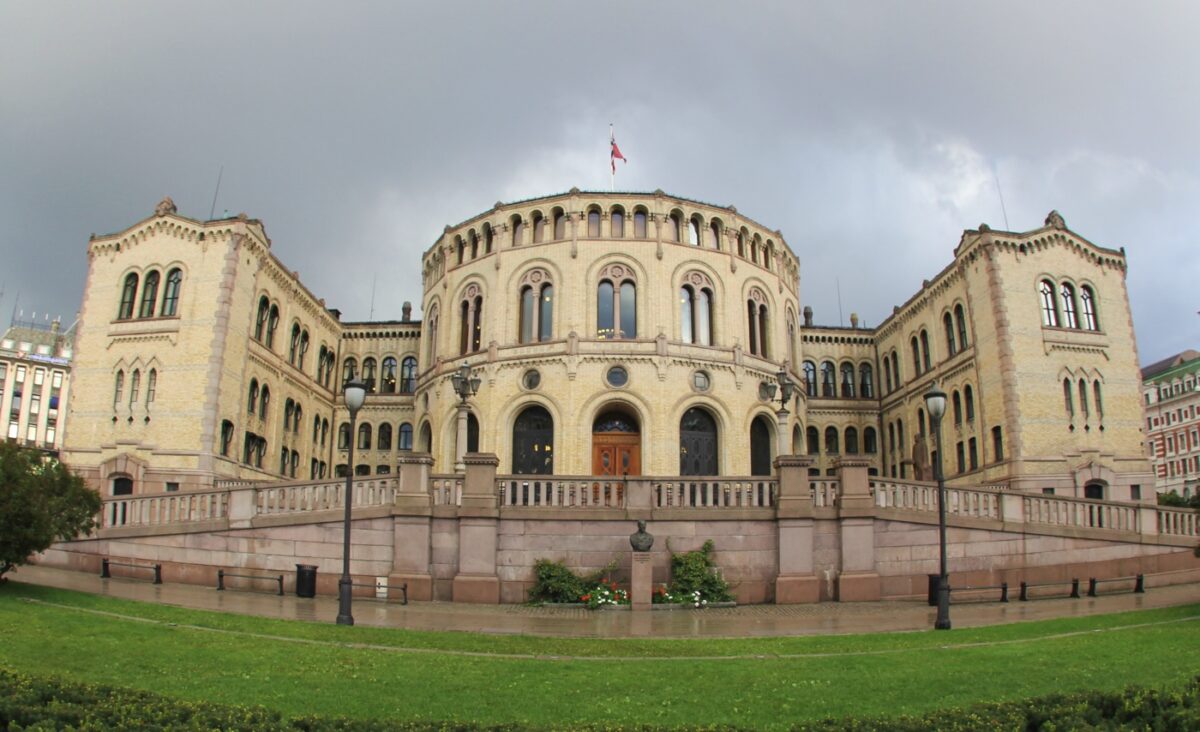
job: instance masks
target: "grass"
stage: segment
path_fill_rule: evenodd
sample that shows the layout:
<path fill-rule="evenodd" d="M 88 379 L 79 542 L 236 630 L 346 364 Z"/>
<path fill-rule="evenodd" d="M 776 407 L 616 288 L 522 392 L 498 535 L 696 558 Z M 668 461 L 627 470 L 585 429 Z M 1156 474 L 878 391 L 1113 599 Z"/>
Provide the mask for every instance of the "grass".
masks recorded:
<path fill-rule="evenodd" d="M 288 715 L 315 714 L 402 720 L 459 720 L 553 726 L 603 722 L 660 725 L 705 724 L 773 728 L 829 717 L 916 714 L 934 709 L 1092 689 L 1114 690 L 1132 683 L 1152 686 L 1181 684 L 1200 671 L 1195 642 L 1200 605 L 954 631 L 843 636 L 701 640 L 575 639 L 428 632 L 296 622 L 182 609 L 10 582 L 0 588 L 0 664 L 15 670 L 156 691 L 187 699 L 267 706 Z"/>

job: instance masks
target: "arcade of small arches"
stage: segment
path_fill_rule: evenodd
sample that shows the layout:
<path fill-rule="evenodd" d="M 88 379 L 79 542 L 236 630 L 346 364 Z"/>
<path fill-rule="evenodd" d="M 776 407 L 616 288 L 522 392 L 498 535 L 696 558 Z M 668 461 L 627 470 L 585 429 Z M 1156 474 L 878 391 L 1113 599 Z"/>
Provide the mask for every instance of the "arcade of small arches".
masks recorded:
<path fill-rule="evenodd" d="M 362 357 L 360 374 L 359 367 L 360 363 L 357 358 L 352 356 L 344 359 L 342 369 L 342 384 L 347 383 L 358 378 L 365 386 L 368 393 L 395 394 L 413 394 L 416 388 L 418 363 L 415 356 L 405 356 L 399 360 L 394 356 L 388 354 L 380 362 L 373 356 Z"/>
<path fill-rule="evenodd" d="M 152 267 L 140 278 L 138 272 L 130 272 L 124 277 L 116 320 L 143 319 L 158 317 L 177 317 L 184 271 L 178 267 L 171 268 L 167 272 L 161 300 L 159 298 L 159 289 L 162 278 L 160 270 Z"/>
<path fill-rule="evenodd" d="M 1043 326 L 1094 331 L 1100 331 L 1100 325 L 1096 307 L 1096 293 L 1090 285 L 1084 284 L 1076 288 L 1075 284 L 1065 279 L 1057 284 L 1050 278 L 1043 278 L 1038 284 Z"/>

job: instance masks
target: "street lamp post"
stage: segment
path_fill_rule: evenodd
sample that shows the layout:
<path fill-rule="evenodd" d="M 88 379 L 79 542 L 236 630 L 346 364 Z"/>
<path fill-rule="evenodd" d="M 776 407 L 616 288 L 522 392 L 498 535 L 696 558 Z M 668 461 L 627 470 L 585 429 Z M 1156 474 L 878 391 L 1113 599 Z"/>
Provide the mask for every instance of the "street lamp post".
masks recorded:
<path fill-rule="evenodd" d="M 467 402 L 469 398 L 477 393 L 481 382 L 480 378 L 472 372 L 470 365 L 464 362 L 451 377 L 453 387 L 460 400 L 457 410 L 457 433 L 455 471 L 461 471 L 465 469 L 464 456 L 467 448 L 468 434 L 467 424 L 469 409 Z"/>
<path fill-rule="evenodd" d="M 344 401 L 349 413 L 350 420 L 347 468 L 344 504 L 343 567 L 339 585 L 339 607 L 336 623 L 342 625 L 355 625 L 351 609 L 352 595 L 352 582 L 350 574 L 351 516 L 354 464 L 353 455 L 354 449 L 356 414 L 365 402 L 366 385 L 356 379 L 344 383 Z"/>
<path fill-rule="evenodd" d="M 776 375 L 776 383 L 766 381 L 760 382 L 759 389 L 760 397 L 769 402 L 774 400 L 778 390 L 780 407 L 777 411 L 777 441 L 779 446 L 778 453 L 783 455 L 784 451 L 783 446 L 787 444 L 787 423 L 789 412 L 787 408 L 797 387 L 796 383 L 791 380 L 787 373 L 786 369 L 781 369 Z"/>
<path fill-rule="evenodd" d="M 937 458 L 934 466 L 938 489 L 939 541 L 940 551 L 940 571 L 938 583 L 936 629 L 947 630 L 952 627 L 949 614 L 950 592 L 947 564 L 947 554 L 945 496 L 945 485 L 943 469 L 943 455 L 941 433 L 941 421 L 946 409 L 946 395 L 934 382 L 925 394 L 924 399 L 934 435 Z"/>

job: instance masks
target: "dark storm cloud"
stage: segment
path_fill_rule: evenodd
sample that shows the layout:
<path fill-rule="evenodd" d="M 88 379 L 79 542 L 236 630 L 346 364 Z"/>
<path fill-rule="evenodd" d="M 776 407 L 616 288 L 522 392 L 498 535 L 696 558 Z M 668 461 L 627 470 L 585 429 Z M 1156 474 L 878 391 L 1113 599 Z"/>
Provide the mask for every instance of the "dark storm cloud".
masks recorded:
<path fill-rule="evenodd" d="M 443 228 L 505 200 L 579 188 L 607 188 L 607 124 L 613 121 L 629 164 L 619 169 L 618 188 L 667 192 L 727 205 L 782 231 L 802 260 L 802 299 L 816 308 L 818 323 L 836 323 L 854 311 L 873 326 L 948 262 L 963 227 L 1005 226 L 995 182 L 1000 181 L 1010 229 L 1033 229 L 1055 207 L 1080 234 L 1104 246 L 1128 248 L 1129 285 L 1143 362 L 1199 343 L 1195 204 L 1199 195 L 1200 57 L 1190 36 L 1200 15 L 1193 4 L 743 3 L 498 4 L 481 2 L 416 5 L 253 3 L 6 4 L 0 8 L 0 281 L 5 315 L 20 290 L 22 309 L 71 315 L 79 305 L 88 233 L 119 230 L 148 215 L 161 195 L 171 194 L 186 216 L 207 217 L 220 165 L 224 172 L 216 213 L 245 211 L 265 221 L 277 255 L 317 293 L 354 320 L 374 317 L 396 317 L 402 300 L 420 301 L 417 259 Z"/>

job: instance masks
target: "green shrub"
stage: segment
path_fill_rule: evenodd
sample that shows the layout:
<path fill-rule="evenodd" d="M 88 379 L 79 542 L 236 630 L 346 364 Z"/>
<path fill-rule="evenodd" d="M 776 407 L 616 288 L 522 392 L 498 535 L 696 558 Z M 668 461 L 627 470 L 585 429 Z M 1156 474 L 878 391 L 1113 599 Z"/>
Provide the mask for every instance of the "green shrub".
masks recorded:
<path fill-rule="evenodd" d="M 572 603 L 580 603 L 583 595 L 595 588 L 603 581 L 607 582 L 610 575 L 617 567 L 616 559 L 601 569 L 586 575 L 577 575 L 561 561 L 554 561 L 547 559 L 539 559 L 534 562 L 535 582 L 528 592 L 529 602 Z"/>
<path fill-rule="evenodd" d="M 720 602 L 729 601 L 733 599 L 727 583 L 717 570 L 712 559 L 715 544 L 708 539 L 700 550 L 671 554 L 671 581 L 670 595 L 684 602 Z"/>

